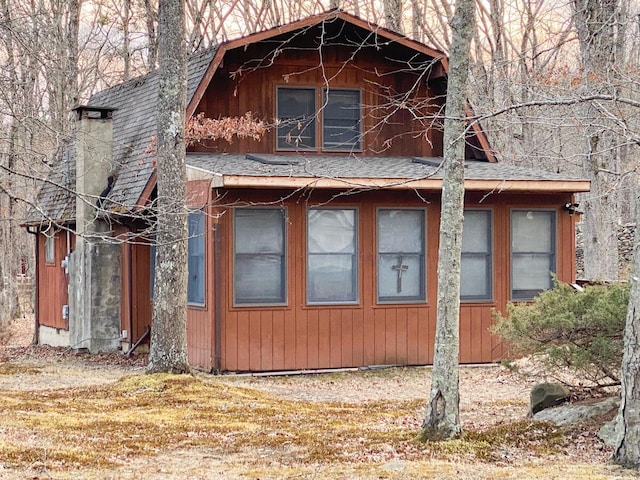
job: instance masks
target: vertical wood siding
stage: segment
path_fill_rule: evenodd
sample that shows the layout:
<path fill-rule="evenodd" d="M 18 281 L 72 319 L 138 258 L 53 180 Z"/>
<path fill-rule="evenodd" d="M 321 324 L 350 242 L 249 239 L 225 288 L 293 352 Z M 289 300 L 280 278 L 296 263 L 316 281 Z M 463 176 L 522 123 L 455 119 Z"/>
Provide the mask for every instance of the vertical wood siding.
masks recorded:
<path fill-rule="evenodd" d="M 223 292 L 222 345 L 222 369 L 233 371 L 254 371 L 351 367 L 384 364 L 418 365 L 432 363 L 436 315 L 437 258 L 440 196 L 421 192 L 428 204 L 418 200 L 417 196 L 404 192 L 379 192 L 350 196 L 348 202 L 337 200 L 330 205 L 358 208 L 359 264 L 359 305 L 305 305 L 305 290 L 306 208 L 328 199 L 322 194 L 313 195 L 311 199 L 293 198 L 285 202 L 288 213 L 287 239 L 288 271 L 288 305 L 272 307 L 233 307 L 230 272 L 232 272 L 232 210 L 228 209 L 220 219 L 224 226 L 224 270 L 227 274 Z M 505 347 L 489 332 L 494 308 L 501 311 L 510 297 L 510 211 L 515 208 L 544 208 L 556 210 L 558 275 L 562 281 L 574 280 L 573 241 L 574 218 L 560 208 L 570 199 L 570 195 L 493 195 L 479 203 L 481 195 L 468 194 L 466 205 L 492 209 L 493 215 L 493 302 L 461 303 L 460 357 L 461 363 L 476 363 L 497 361 L 505 355 Z M 420 304 L 376 304 L 376 207 L 421 208 L 426 210 L 426 255 L 427 301 Z M 282 192 L 267 196 L 249 192 L 238 193 L 228 192 L 225 201 L 262 202 L 283 198 Z M 212 326 L 210 302 L 199 317 L 203 325 Z M 208 338 L 206 328 L 197 338 Z"/>

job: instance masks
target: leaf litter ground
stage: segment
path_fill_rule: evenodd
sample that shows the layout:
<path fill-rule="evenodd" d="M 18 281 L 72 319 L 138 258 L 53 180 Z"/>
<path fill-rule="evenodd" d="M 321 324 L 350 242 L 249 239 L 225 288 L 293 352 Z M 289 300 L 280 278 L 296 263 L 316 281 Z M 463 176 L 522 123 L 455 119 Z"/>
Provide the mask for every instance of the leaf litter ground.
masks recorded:
<path fill-rule="evenodd" d="M 473 479 L 597 479 L 634 478 L 634 474 L 607 463 L 610 452 L 595 438 L 596 422 L 564 429 L 526 419 L 529 383 L 496 365 L 461 369 L 461 402 L 464 437 L 451 442 L 420 444 L 416 439 L 429 387 L 429 368 L 406 368 L 278 377 L 215 376 L 199 373 L 194 376 L 144 375 L 144 355 L 129 361 L 121 355 L 89 356 L 61 349 L 13 346 L 0 351 L 0 479 L 51 478 L 188 479 L 207 478 L 244 479 L 306 478 L 323 479 L 402 479 L 406 478 Z"/>

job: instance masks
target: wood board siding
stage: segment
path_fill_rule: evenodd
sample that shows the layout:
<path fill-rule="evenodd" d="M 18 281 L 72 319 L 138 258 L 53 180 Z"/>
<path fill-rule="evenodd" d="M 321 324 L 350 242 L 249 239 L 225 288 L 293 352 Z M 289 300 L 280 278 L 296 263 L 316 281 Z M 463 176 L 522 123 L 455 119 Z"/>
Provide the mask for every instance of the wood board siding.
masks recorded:
<path fill-rule="evenodd" d="M 329 205 L 354 207 L 358 209 L 359 300 L 357 305 L 306 305 L 305 292 L 306 208 L 327 201 L 335 191 L 294 198 L 284 201 L 288 214 L 287 243 L 288 302 L 286 306 L 232 307 L 232 209 L 221 208 L 224 213 L 220 218 L 225 230 L 223 249 L 224 267 L 226 282 L 222 289 L 222 369 L 232 371 L 257 371 L 353 367 L 383 364 L 415 365 L 432 363 L 436 315 L 437 256 L 440 196 L 422 192 L 423 201 L 410 192 L 374 192 L 335 198 Z M 494 195 L 484 199 L 480 195 L 468 194 L 467 207 L 490 208 L 493 214 L 493 299 L 489 302 L 461 303 L 460 357 L 461 363 L 477 363 L 497 361 L 506 353 L 504 345 L 488 331 L 493 321 L 493 309 L 503 310 L 510 297 L 510 214 L 512 209 L 522 208 L 551 209 L 556 210 L 557 228 L 557 274 L 562 281 L 572 281 L 574 277 L 573 249 L 565 247 L 574 241 L 574 218 L 560 208 L 571 199 L 571 195 Z M 375 234 L 376 211 L 378 207 L 391 208 L 423 208 L 426 212 L 426 302 L 415 304 L 376 304 L 376 251 Z M 284 191 L 268 195 L 248 191 L 238 192 L 226 191 L 225 201 L 233 204 L 270 202 L 285 197 Z"/>
<path fill-rule="evenodd" d="M 64 231 L 57 231 L 54 236 L 54 258 L 52 263 L 46 263 L 46 250 L 45 246 L 46 236 L 40 232 L 38 236 L 38 258 L 36 263 L 38 270 L 38 320 L 40 325 L 59 329 L 68 330 L 68 319 L 63 319 L 62 310 L 64 305 L 68 305 L 68 278 L 61 263 L 66 256 L 68 251 L 72 251 L 74 244 L 74 236 Z"/>

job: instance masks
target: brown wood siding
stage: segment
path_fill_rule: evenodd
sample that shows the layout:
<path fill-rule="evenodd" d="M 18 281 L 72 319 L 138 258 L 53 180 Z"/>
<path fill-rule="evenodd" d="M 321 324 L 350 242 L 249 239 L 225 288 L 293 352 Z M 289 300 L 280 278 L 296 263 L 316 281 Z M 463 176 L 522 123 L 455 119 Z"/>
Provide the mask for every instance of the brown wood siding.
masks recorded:
<path fill-rule="evenodd" d="M 250 45 L 247 50 L 239 49 L 226 53 L 224 65 L 219 68 L 199 105 L 196 113 L 204 112 L 207 117 L 241 116 L 250 111 L 256 117 L 265 121 L 270 128 L 260 141 L 249 139 L 236 139 L 230 144 L 223 140 L 204 143 L 190 149 L 197 151 L 238 153 L 273 153 L 275 149 L 274 121 L 276 113 L 276 87 L 316 87 L 317 105 L 321 103 L 321 92 L 327 77 L 331 88 L 359 89 L 361 93 L 364 153 L 369 155 L 400 156 L 440 156 L 442 152 L 442 137 L 432 118 L 439 112 L 444 100 L 428 87 L 426 78 L 420 78 L 422 71 L 414 73 L 399 72 L 397 63 L 384 63 L 379 55 L 369 52 L 359 52 L 357 69 L 347 58 L 346 48 L 328 47 L 323 50 L 323 69 L 318 68 L 319 59 L 317 51 L 286 51 L 277 56 L 269 68 L 245 69 L 248 60 L 267 57 L 270 52 L 262 45 Z M 397 98 L 399 92 L 406 92 L 416 83 L 420 85 L 415 93 L 401 105 Z M 321 121 L 317 121 L 317 152 L 321 151 Z M 422 123 L 413 119 L 422 115 Z"/>
<path fill-rule="evenodd" d="M 228 280 L 223 287 L 222 352 L 222 369 L 233 371 L 281 370 L 350 367 L 383 364 L 428 364 L 432 361 L 436 314 L 437 257 L 439 212 L 439 195 L 421 192 L 427 203 L 423 202 L 414 194 L 406 192 L 375 192 L 336 198 L 330 205 L 358 208 L 359 264 L 359 301 L 357 305 L 306 305 L 305 292 L 306 207 L 327 201 L 332 193 L 316 193 L 309 197 L 294 197 L 284 202 L 288 212 L 287 241 L 288 302 L 286 306 L 262 307 L 232 307 L 232 210 L 228 209 L 220 220 L 224 226 L 224 271 Z M 501 359 L 505 353 L 502 343 L 489 333 L 494 308 L 502 311 L 510 296 L 510 211 L 515 208 L 555 209 L 557 222 L 557 265 L 559 278 L 564 281 L 574 280 L 572 255 L 574 220 L 561 206 L 570 199 L 570 195 L 492 195 L 483 199 L 481 195 L 468 194 L 467 207 L 487 208 L 493 212 L 493 300 L 489 302 L 461 303 L 460 358 L 462 363 L 492 362 Z M 427 301 L 420 304 L 376 304 L 376 207 L 398 207 L 424 208 L 426 212 L 426 265 Z M 284 198 L 284 192 L 275 192 L 273 196 L 249 192 L 230 192 L 223 198 L 231 204 L 237 200 L 259 203 Z"/>
<path fill-rule="evenodd" d="M 68 304 L 68 277 L 65 273 L 61 263 L 67 254 L 67 231 L 60 231 L 55 233 L 54 239 L 55 245 L 55 257 L 52 263 L 46 263 L 46 251 L 45 244 L 46 238 L 44 234 L 38 234 L 39 243 L 37 264 L 38 272 L 38 319 L 40 325 L 67 330 L 68 326 L 68 320 L 62 318 L 62 312 L 63 306 Z M 70 233 L 69 238 L 70 243 L 69 250 L 73 250 L 74 242 L 74 236 Z"/>

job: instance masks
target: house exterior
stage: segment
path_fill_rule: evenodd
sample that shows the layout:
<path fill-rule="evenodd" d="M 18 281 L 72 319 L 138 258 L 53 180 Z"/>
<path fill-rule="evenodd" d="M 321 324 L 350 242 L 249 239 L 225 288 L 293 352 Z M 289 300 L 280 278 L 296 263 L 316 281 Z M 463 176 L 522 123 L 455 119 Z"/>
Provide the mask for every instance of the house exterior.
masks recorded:
<path fill-rule="evenodd" d="M 388 365 L 420 365 L 432 362 L 436 315 L 437 255 L 442 168 L 442 118 L 445 104 L 447 61 L 442 53 L 338 10 L 222 44 L 190 57 L 187 116 L 234 117 L 250 112 L 269 126 L 261 139 L 211 140 L 188 148 L 189 266 L 187 335 L 189 360 L 194 366 L 213 371 L 276 371 Z M 103 91 L 77 110 L 77 140 L 39 196 L 39 208 L 25 224 L 37 237 L 37 318 L 40 342 L 96 351 L 130 347 L 144 336 L 151 323 L 153 247 L 152 215 L 156 191 L 152 142 L 158 79 L 155 72 Z M 460 333 L 460 360 L 464 363 L 493 362 L 504 356 L 504 346 L 489 332 L 494 308 L 502 311 L 508 301 L 526 301 L 551 285 L 551 271 L 567 283 L 575 280 L 575 235 L 574 194 L 589 190 L 589 182 L 557 174 L 524 169 L 497 162 L 478 123 L 473 123 L 467 135 Z"/>

